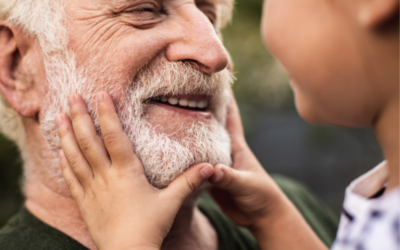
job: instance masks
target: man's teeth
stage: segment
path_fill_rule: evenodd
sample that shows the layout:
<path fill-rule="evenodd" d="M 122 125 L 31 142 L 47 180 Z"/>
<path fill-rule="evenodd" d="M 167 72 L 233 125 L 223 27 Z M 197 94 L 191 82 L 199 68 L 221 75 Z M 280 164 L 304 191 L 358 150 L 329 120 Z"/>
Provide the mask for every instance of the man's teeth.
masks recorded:
<path fill-rule="evenodd" d="M 179 99 L 177 98 L 169 98 L 168 101 L 169 104 L 174 105 L 178 104 L 179 103 Z"/>
<path fill-rule="evenodd" d="M 182 106 L 188 106 L 188 100 L 184 99 L 180 99 L 179 101 L 179 105 Z"/>
<path fill-rule="evenodd" d="M 196 108 L 197 106 L 197 101 L 190 100 L 188 103 L 188 106 L 192 108 Z"/>
<path fill-rule="evenodd" d="M 166 97 L 153 97 L 155 98 L 151 98 L 155 101 L 160 101 L 164 103 L 168 103 L 167 102 L 172 105 L 176 105 L 179 104 L 179 106 L 185 107 L 198 108 L 200 109 L 207 108 L 208 104 L 208 101 L 206 100 L 195 101 L 195 100 L 180 99 L 171 97 L 170 98 Z"/>

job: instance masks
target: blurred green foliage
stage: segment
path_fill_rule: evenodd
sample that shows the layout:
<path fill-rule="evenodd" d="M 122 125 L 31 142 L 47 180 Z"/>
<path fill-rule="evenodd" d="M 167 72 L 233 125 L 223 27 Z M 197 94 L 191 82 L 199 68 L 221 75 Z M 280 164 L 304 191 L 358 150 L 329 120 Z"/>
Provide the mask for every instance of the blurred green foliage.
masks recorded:
<path fill-rule="evenodd" d="M 20 176 L 21 172 L 21 168 L 20 164 L 21 162 L 19 158 L 19 153 L 15 144 L 7 139 L 2 135 L 0 133 L 0 166 L 2 166 L 0 169 L 0 189 L 7 189 L 13 191 L 19 190 L 18 182 L 14 181 Z"/>
<path fill-rule="evenodd" d="M 0 227 L 4 224 L 9 217 L 18 209 L 23 199 L 22 195 L 19 181 L 22 175 L 22 171 L 21 162 L 17 148 L 15 144 L 4 137 L 0 133 Z"/>

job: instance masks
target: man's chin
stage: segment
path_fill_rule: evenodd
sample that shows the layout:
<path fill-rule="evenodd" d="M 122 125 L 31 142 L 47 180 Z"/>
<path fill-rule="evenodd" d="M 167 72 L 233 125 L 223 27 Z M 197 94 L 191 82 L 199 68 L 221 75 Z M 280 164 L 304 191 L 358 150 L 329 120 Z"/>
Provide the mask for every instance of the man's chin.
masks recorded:
<path fill-rule="evenodd" d="M 230 140 L 227 132 L 222 125 L 214 120 L 208 123 L 200 122 L 192 122 L 182 127 L 172 120 L 169 122 L 165 122 L 161 130 L 170 129 L 174 129 L 172 135 L 161 131 L 149 122 L 145 122 L 131 131 L 132 138 L 131 139 L 135 152 L 141 161 L 144 167 L 145 173 L 150 183 L 157 188 L 165 188 L 178 176 L 191 166 L 200 163 L 208 163 L 212 165 L 219 163 L 227 165 L 231 165 L 230 150 Z"/>

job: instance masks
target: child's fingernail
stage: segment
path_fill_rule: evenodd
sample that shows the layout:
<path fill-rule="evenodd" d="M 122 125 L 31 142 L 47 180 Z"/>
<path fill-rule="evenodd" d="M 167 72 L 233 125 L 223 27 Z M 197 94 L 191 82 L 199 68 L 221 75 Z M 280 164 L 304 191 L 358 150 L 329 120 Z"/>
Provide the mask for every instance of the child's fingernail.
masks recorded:
<path fill-rule="evenodd" d="M 98 99 L 98 103 L 104 102 L 103 101 L 104 99 L 103 94 L 104 93 L 100 93 L 97 95 Z"/>
<path fill-rule="evenodd" d="M 68 103 L 71 108 L 75 103 L 75 94 L 70 94 L 68 97 Z"/>
<path fill-rule="evenodd" d="M 63 149 L 59 150 L 59 155 L 60 159 L 64 159 L 65 157 L 63 150 L 61 150 Z"/>
<path fill-rule="evenodd" d="M 63 124 L 63 119 L 62 114 L 58 114 L 56 117 L 55 121 L 58 128 L 59 127 Z"/>
<path fill-rule="evenodd" d="M 216 172 L 217 170 L 217 179 L 216 177 L 217 180 L 215 181 L 221 181 L 224 177 L 224 172 L 221 170 L 223 169 L 217 168 Z"/>
<path fill-rule="evenodd" d="M 201 177 L 202 175 L 203 180 L 205 180 L 212 176 L 212 175 L 214 172 L 213 168 L 209 165 L 208 165 L 204 167 L 200 170 Z"/>

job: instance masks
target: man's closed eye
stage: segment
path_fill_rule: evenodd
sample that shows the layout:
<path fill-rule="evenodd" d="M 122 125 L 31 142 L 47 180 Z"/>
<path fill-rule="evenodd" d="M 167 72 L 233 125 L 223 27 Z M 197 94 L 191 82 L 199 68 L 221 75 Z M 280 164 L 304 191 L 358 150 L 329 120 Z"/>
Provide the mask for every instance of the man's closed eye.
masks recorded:
<path fill-rule="evenodd" d="M 138 6 L 135 6 L 129 7 L 120 12 L 119 14 L 123 19 L 125 21 L 138 28 L 143 29 L 151 28 L 158 23 L 162 21 L 161 15 L 159 7 L 152 3 L 145 3 L 147 4 L 142 4 Z"/>

